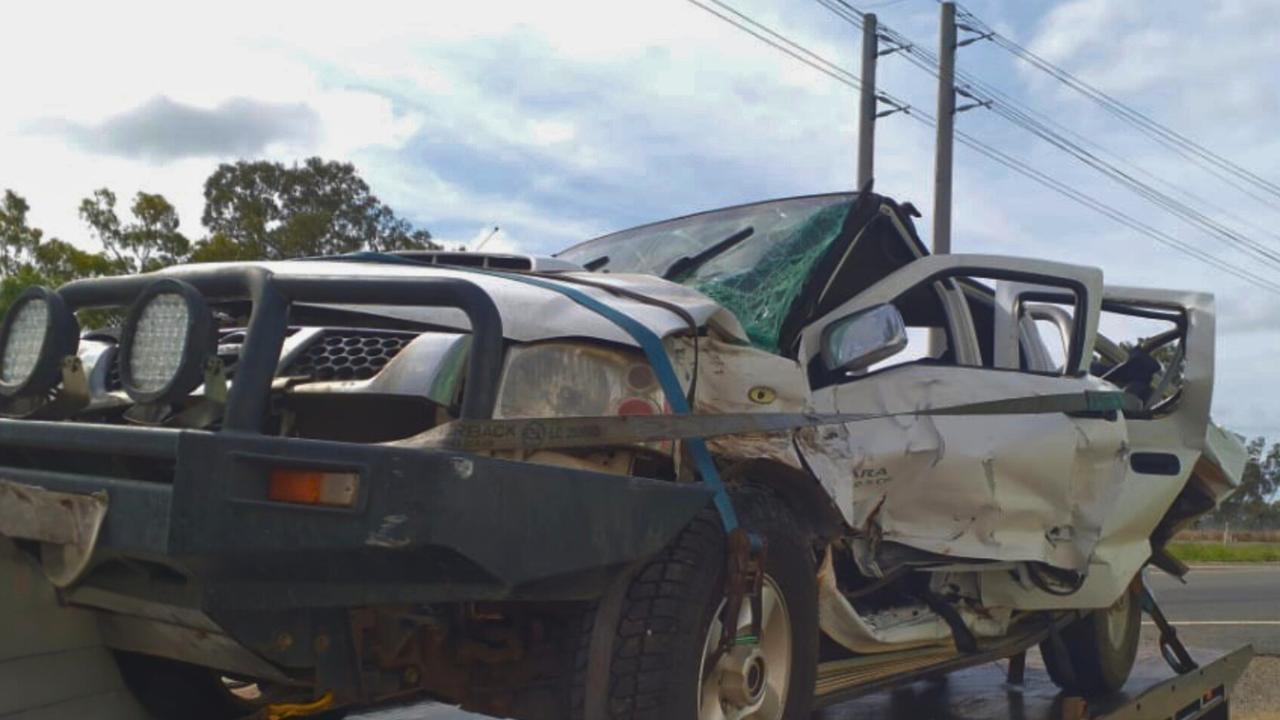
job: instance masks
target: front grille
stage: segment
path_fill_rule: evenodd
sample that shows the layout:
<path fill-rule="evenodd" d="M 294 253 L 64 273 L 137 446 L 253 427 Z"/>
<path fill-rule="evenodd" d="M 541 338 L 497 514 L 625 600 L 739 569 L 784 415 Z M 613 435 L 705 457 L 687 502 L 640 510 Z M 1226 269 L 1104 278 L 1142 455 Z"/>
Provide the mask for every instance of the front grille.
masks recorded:
<path fill-rule="evenodd" d="M 332 380 L 360 380 L 372 378 L 411 341 L 417 336 L 413 333 L 375 330 L 327 329 L 307 346 L 297 358 L 292 361 L 283 374 L 289 377 L 304 377 L 319 381 Z"/>
<path fill-rule="evenodd" d="M 118 391 L 123 390 L 119 361 L 119 354 L 116 349 L 112 349 L 112 356 L 106 379 L 106 389 L 109 391 Z"/>

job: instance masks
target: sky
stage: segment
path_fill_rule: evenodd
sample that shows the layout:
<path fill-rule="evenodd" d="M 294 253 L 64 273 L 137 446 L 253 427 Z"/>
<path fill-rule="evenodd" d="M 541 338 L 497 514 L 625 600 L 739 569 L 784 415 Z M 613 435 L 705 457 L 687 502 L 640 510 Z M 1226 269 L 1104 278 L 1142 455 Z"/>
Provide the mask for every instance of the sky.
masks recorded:
<path fill-rule="evenodd" d="M 850 189 L 855 185 L 857 97 L 850 89 L 740 32 L 685 0 L 624 0 L 310 3 L 228 1 L 216 3 L 23 3 L 7 9 L 0 55 L 6 78 L 0 113 L 0 185 L 28 198 L 32 222 L 49 234 L 91 248 L 92 240 L 75 213 L 78 201 L 103 186 L 128 199 L 137 191 L 160 192 L 176 204 L 188 235 L 199 236 L 203 181 L 219 162 L 262 158 L 290 162 L 314 155 L 354 163 L 380 199 L 448 244 L 474 245 L 500 227 L 484 249 L 548 253 L 605 232 L 704 209 L 774 197 Z M 971 0 L 964 6 L 1005 35 L 1163 123 L 1273 181 L 1280 182 L 1280 74 L 1280 4 L 1269 0 L 1062 0 L 1054 2 Z M 1280 439 L 1280 298 L 1093 214 L 964 148 L 956 147 L 953 250 L 1031 256 L 1102 267 L 1108 283 L 1208 290 L 1216 294 L 1219 309 L 1215 417 L 1238 432 Z M 1214 208 L 1211 213 L 1280 253 L 1280 200 L 1251 198 L 1108 118 L 1097 107 L 986 41 L 961 48 L 958 65 Z M 1248 259 L 982 109 L 960 114 L 956 126 L 1212 254 L 1280 281 L 1280 270 Z M 877 124 L 876 189 L 927 211 L 918 226 L 928 242 L 933 170 L 933 132 L 898 114 Z M 726 0 L 734 6 L 847 68 L 856 69 L 860 34 L 810 0 Z M 938 8 L 933 0 L 850 0 L 922 45 L 936 49 Z M 890 54 L 879 65 L 880 88 L 932 113 L 934 79 Z"/>

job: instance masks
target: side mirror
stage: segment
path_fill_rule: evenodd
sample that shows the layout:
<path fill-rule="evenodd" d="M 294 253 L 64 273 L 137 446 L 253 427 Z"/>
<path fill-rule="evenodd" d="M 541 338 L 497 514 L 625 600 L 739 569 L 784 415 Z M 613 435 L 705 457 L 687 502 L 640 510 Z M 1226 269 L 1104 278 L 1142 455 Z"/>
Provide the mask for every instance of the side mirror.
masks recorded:
<path fill-rule="evenodd" d="M 907 347 L 908 340 L 904 321 L 899 311 L 891 304 L 881 304 L 861 311 L 835 322 L 824 331 L 821 352 L 825 365 L 832 370 L 840 369 L 857 371 L 897 354 Z"/>

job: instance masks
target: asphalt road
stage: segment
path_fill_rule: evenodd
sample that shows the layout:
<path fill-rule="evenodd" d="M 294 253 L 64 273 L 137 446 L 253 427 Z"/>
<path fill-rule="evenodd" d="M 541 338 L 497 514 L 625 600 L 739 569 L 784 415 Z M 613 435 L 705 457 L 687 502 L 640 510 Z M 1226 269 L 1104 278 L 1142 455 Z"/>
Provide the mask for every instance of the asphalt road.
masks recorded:
<path fill-rule="evenodd" d="M 1257 653 L 1264 655 L 1280 655 L 1280 564 L 1249 564 L 1243 565 L 1195 566 L 1184 585 L 1162 573 L 1152 572 L 1148 579 L 1158 602 L 1188 646 L 1227 651 L 1251 642 Z M 1148 625 L 1143 633 L 1154 637 L 1154 629 Z"/>
<path fill-rule="evenodd" d="M 1197 566 L 1183 584 L 1160 572 L 1151 572 L 1149 581 L 1157 600 L 1195 656 L 1198 651 L 1227 651 L 1251 642 L 1258 654 L 1280 656 L 1280 564 L 1271 565 Z M 1274 658 L 1256 660 L 1239 691 L 1249 694 L 1246 704 L 1252 706 L 1241 717 L 1275 719 L 1271 712 L 1280 702 L 1280 685 Z M 475 720 L 482 717 L 435 704 L 425 703 L 352 716 L 352 720 Z M 972 670 L 967 677 L 976 678 L 982 688 L 999 687 L 1003 672 L 998 665 Z M 824 718 L 842 718 L 851 713 L 859 717 L 865 716 L 868 702 L 878 702 L 873 698 L 843 712 L 839 706 L 822 713 Z M 888 708 L 903 701 L 902 693 L 884 697 L 885 707 L 869 708 L 876 715 L 897 717 Z M 1154 655 L 1155 628 L 1147 626 L 1143 630 L 1144 655 Z M 921 717 L 916 708 L 902 716 Z M 1028 659 L 1032 668 L 1038 665 L 1038 657 Z M 951 690 L 964 692 L 963 686 L 953 686 Z M 1156 666 L 1161 675 L 1165 672 L 1157 660 Z M 978 679 L 974 672 L 987 674 Z"/>

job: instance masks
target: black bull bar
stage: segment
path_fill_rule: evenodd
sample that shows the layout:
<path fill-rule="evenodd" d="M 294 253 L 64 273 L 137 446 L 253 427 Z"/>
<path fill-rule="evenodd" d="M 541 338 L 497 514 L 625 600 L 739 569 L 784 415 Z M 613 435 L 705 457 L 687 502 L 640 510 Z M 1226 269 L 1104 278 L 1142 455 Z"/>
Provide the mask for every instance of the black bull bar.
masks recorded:
<path fill-rule="evenodd" d="M 339 304 L 454 307 L 466 314 L 472 331 L 465 392 L 461 404 L 461 416 L 468 419 L 491 418 L 504 357 L 502 319 L 490 296 L 474 283 L 454 278 L 348 277 L 275 275 L 264 268 L 215 266 L 171 276 L 191 284 L 209 301 L 249 300 L 253 305 L 222 425 L 230 431 L 260 433 L 264 427 L 269 393 L 288 326 L 290 305 L 295 302 Z M 164 275 L 137 275 L 74 281 L 57 290 L 72 310 L 93 307 L 119 307 L 131 304 L 148 285 Z"/>
<path fill-rule="evenodd" d="M 454 307 L 467 315 L 473 332 L 460 413 L 462 420 L 491 419 L 503 364 L 504 344 L 501 318 L 491 298 L 473 282 L 450 278 L 280 276 L 260 267 L 219 267 L 168 274 L 80 280 L 58 290 L 71 309 L 128 306 L 157 277 L 179 277 L 214 302 L 252 302 L 243 348 L 229 390 L 222 427 L 217 431 L 65 421 L 0 419 L 0 479 L 64 494 L 106 493 L 110 504 L 96 546 L 97 561 L 82 578 L 87 585 L 97 583 L 93 570 L 119 558 L 131 566 L 167 567 L 194 583 L 195 592 L 176 602 L 189 607 L 252 610 L 373 605 L 387 603 L 529 598 L 570 599 L 595 596 L 616 568 L 659 551 L 710 499 L 702 484 L 680 484 L 501 459 L 450 448 L 415 448 L 278 437 L 266 433 L 272 387 L 293 303 Z M 360 497 L 353 508 L 320 508 L 267 501 L 265 492 L 273 467 L 331 468 L 360 474 Z"/>

